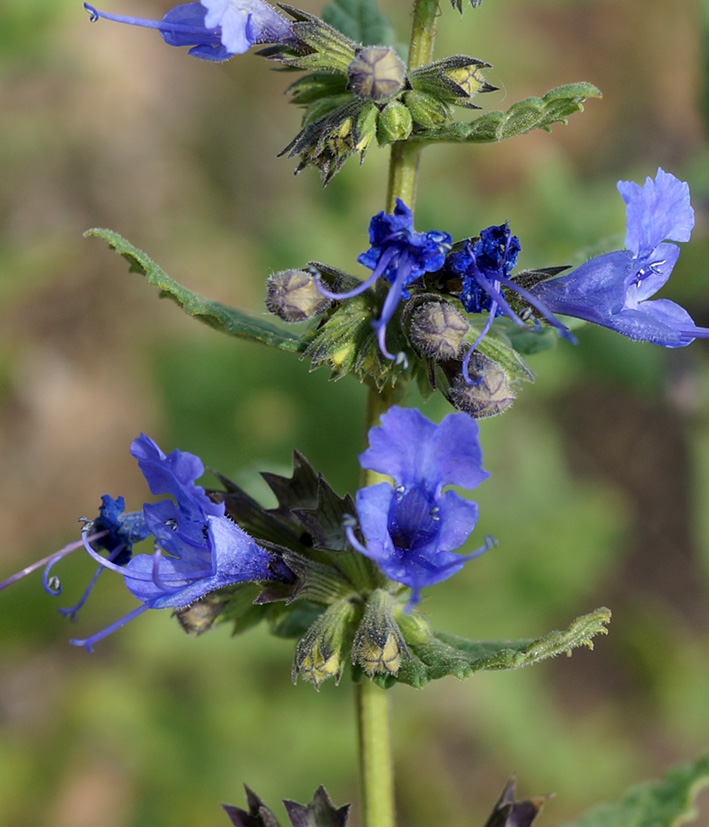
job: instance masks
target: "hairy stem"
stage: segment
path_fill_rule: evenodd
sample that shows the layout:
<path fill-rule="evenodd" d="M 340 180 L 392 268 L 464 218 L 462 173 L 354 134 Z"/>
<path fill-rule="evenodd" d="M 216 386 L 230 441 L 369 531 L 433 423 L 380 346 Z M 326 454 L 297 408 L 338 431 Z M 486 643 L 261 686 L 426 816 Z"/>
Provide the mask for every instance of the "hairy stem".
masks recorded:
<path fill-rule="evenodd" d="M 362 827 L 395 827 L 394 786 L 388 699 L 385 691 L 364 675 L 356 688 L 356 699 L 358 723 L 362 812 Z M 385 209 L 392 213 L 398 197 L 410 208 L 414 209 L 421 146 L 413 142 L 399 141 L 392 144 Z M 428 63 L 432 57 L 436 18 L 439 10 L 438 0 L 414 0 L 413 17 L 408 64 L 409 69 Z M 379 418 L 394 402 L 401 390 L 386 387 L 381 393 L 372 383 L 369 390 L 366 420 L 366 430 L 377 424 Z M 382 476 L 371 470 L 362 470 L 361 487 L 381 481 Z"/>
<path fill-rule="evenodd" d="M 421 145 L 415 142 L 399 141 L 392 144 L 386 204 L 386 211 L 393 212 L 397 196 L 413 211 L 415 206 L 416 191 Z M 432 58 L 436 19 L 439 12 L 438 0 L 414 0 L 413 18 L 408 60 L 408 70 L 430 63 Z"/>
<path fill-rule="evenodd" d="M 389 712 L 389 699 L 385 691 L 367 677 L 363 677 L 356 687 L 361 784 L 362 788 L 362 827 L 395 827 L 395 818 L 393 778 L 393 767 L 391 754 Z"/>

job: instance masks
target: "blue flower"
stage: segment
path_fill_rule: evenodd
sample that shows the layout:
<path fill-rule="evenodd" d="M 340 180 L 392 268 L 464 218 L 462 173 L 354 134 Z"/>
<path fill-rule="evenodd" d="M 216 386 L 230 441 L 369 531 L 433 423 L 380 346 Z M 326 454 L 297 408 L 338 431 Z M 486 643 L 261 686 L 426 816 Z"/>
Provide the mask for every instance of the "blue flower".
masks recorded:
<path fill-rule="evenodd" d="M 512 291 L 529 303 L 563 336 L 573 339 L 567 328 L 556 319 L 547 307 L 527 290 L 510 278 L 510 274 L 516 263 L 521 247 L 518 236 L 512 235 L 507 222 L 502 225 L 493 225 L 481 231 L 480 236 L 464 243 L 463 247 L 450 255 L 446 263 L 448 268 L 461 279 L 460 301 L 467 312 L 476 313 L 488 312 L 488 319 L 474 343 L 470 346 L 462 363 L 462 371 L 466 384 L 475 384 L 469 374 L 469 363 L 472 354 L 489 331 L 496 316 L 505 315 L 521 327 L 527 327 L 526 321 L 518 316 L 508 302 L 505 291 Z M 534 325 L 539 328 L 539 322 Z"/>
<path fill-rule="evenodd" d="M 100 18 L 159 30 L 165 42 L 172 46 L 192 46 L 188 54 L 203 59 L 218 62 L 227 60 L 236 54 L 244 53 L 254 44 L 285 42 L 291 35 L 290 24 L 269 5 L 261 0 L 204 0 L 178 5 L 172 9 L 159 21 L 112 14 L 100 11 L 85 2 L 83 7 L 89 12 L 92 23 Z"/>
<path fill-rule="evenodd" d="M 367 545 L 363 545 L 356 539 L 352 526 L 347 529 L 349 541 L 358 551 L 375 561 L 387 577 L 412 588 L 410 607 L 419 601 L 421 588 L 447 579 L 462 568 L 464 563 L 485 551 L 492 545 L 491 539 L 471 554 L 461 556 L 452 552 L 464 543 L 476 525 L 478 514 L 477 504 L 464 499 L 452 490 L 443 492 L 444 486 L 452 484 L 472 489 L 490 475 L 481 467 L 482 457 L 478 441 L 478 426 L 474 420 L 462 413 L 447 415 L 440 425 L 435 425 L 417 410 L 394 407 L 381 417 L 382 425 L 369 431 L 369 447 L 359 458 L 361 466 L 393 477 L 394 485 L 385 482 L 361 489 L 355 497 L 360 529 Z"/>
<path fill-rule="evenodd" d="M 667 299 L 648 300 L 667 282 L 679 254 L 679 247 L 667 241 L 687 242 L 694 224 L 694 213 L 690 204 L 689 185 L 659 168 L 655 180 L 648 178 L 642 187 L 634 182 L 618 182 L 618 189 L 626 205 L 626 250 L 611 252 L 591 259 L 567 275 L 539 283 L 530 291 L 553 312 L 575 317 L 612 329 L 632 339 L 645 341 L 670 348 L 686 346 L 698 337 L 709 338 L 709 329 L 696 326 L 689 315 L 682 307 Z"/>
<path fill-rule="evenodd" d="M 192 454 L 175 450 L 167 457 L 149 437 L 142 435 L 131 445 L 131 453 L 136 458 L 153 494 L 167 494 L 174 498 L 144 505 L 141 512 L 124 514 L 124 500 L 103 496 L 98 519 L 84 525 L 81 541 L 72 544 L 18 573 L 0 585 L 0 589 L 44 565 L 44 588 L 51 594 L 61 594 L 61 587 L 56 578 L 48 576 L 51 567 L 68 553 L 82 547 L 100 564 L 78 605 L 61 612 L 74 616 L 86 600 L 101 571 L 108 569 L 122 575 L 127 588 L 142 604 L 127 615 L 91 637 L 70 642 L 91 650 L 94 644 L 148 609 L 181 608 L 220 588 L 241 582 L 286 579 L 289 574 L 283 565 L 254 541 L 226 515 L 224 503 L 214 503 L 195 480 L 205 472 L 201 460 Z M 155 553 L 132 555 L 132 545 L 152 535 L 155 540 Z M 107 557 L 100 554 L 99 549 L 107 551 Z"/>
<path fill-rule="evenodd" d="M 333 300 L 345 300 L 361 294 L 374 285 L 381 276 L 391 284 L 378 321 L 373 322 L 381 353 L 388 359 L 404 362 L 403 354 L 396 356 L 390 353 L 386 346 L 386 326 L 393 315 L 400 300 L 409 298 L 408 286 L 426 273 L 440 270 L 444 264 L 446 252 L 451 248 L 451 237 L 448 233 L 435 231 L 420 233 L 414 231 L 412 211 L 397 197 L 394 213 L 388 214 L 382 211 L 371 219 L 369 229 L 370 249 L 358 257 L 359 262 L 373 271 L 371 276 L 356 288 L 346 293 L 331 293 L 321 286 L 318 288 L 322 294 Z"/>

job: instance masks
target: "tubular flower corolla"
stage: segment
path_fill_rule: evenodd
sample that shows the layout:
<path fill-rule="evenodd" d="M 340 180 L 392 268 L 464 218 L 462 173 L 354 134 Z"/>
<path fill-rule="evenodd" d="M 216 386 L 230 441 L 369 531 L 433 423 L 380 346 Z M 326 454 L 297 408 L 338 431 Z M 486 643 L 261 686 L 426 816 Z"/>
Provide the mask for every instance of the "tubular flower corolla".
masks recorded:
<path fill-rule="evenodd" d="M 127 615 L 91 637 L 70 642 L 91 651 L 94 644 L 148 609 L 181 608 L 220 588 L 240 582 L 285 579 L 289 574 L 283 565 L 262 548 L 225 515 L 225 503 L 213 503 L 195 480 L 204 473 L 204 466 L 198 456 L 177 450 L 166 456 L 149 437 L 142 435 L 132 443 L 131 453 L 136 458 L 153 494 L 167 494 L 174 498 L 144 505 L 141 512 L 123 514 L 124 500 L 104 496 L 98 519 L 83 526 L 81 542 L 74 543 L 0 584 L 1 588 L 45 564 L 44 588 L 52 594 L 62 593 L 58 581 L 48 576 L 51 566 L 69 552 L 82 546 L 100 565 L 78 605 L 62 612 L 74 615 L 84 603 L 100 571 L 109 569 L 121 575 L 127 588 L 142 604 Z M 153 554 L 132 554 L 132 544 L 151 535 L 156 539 Z M 99 549 L 107 551 L 107 557 L 100 554 Z"/>
<path fill-rule="evenodd" d="M 444 486 L 452 484 L 472 489 L 490 475 L 481 467 L 482 457 L 478 441 L 478 426 L 474 420 L 462 413 L 447 415 L 440 425 L 435 425 L 417 410 L 394 407 L 381 417 L 382 426 L 369 430 L 369 447 L 359 458 L 361 466 L 393 477 L 394 486 L 385 482 L 363 488 L 356 494 L 356 508 L 364 545 L 355 537 L 353 525 L 347 527 L 348 539 L 355 549 L 376 562 L 387 577 L 412 588 L 410 607 L 419 601 L 421 588 L 447 579 L 461 569 L 465 563 L 487 550 L 494 543 L 488 538 L 482 547 L 464 557 L 453 552 L 464 543 L 476 525 L 478 514 L 477 504 L 464 499 L 453 491 L 443 491 Z"/>
<path fill-rule="evenodd" d="M 648 178 L 642 187 L 634 182 L 618 182 L 617 187 L 626 205 L 626 249 L 594 257 L 567 275 L 541 282 L 530 291 L 553 312 L 575 317 L 609 328 L 630 338 L 672 348 L 686 346 L 698 337 L 709 338 L 709 329 L 696 326 L 690 316 L 682 307 L 667 299 L 649 300 L 667 281 L 679 255 L 679 246 L 668 241 L 687 242 L 694 224 L 688 184 L 659 168 L 655 180 Z"/>
<path fill-rule="evenodd" d="M 508 290 L 517 294 L 535 308 L 542 317 L 559 331 L 560 335 L 573 339 L 567 328 L 556 319 L 547 307 L 527 290 L 510 278 L 510 274 L 516 263 L 521 247 L 518 236 L 512 235 L 507 222 L 503 225 L 491 226 L 481 231 L 480 236 L 464 243 L 463 247 L 450 255 L 447 264 L 448 269 L 461 278 L 460 300 L 465 310 L 470 313 L 488 312 L 488 319 L 473 345 L 469 347 L 462 364 L 462 371 L 466 384 L 475 384 L 469 374 L 469 363 L 472 354 L 489 331 L 496 316 L 505 315 L 521 327 L 527 327 L 526 322 L 512 309 L 504 293 Z M 534 325 L 539 328 L 539 322 Z"/>
<path fill-rule="evenodd" d="M 387 359 L 404 361 L 403 353 L 396 356 L 388 351 L 386 344 L 386 327 L 401 300 L 410 298 L 407 286 L 427 272 L 435 272 L 443 266 L 446 253 L 451 247 L 452 238 L 448 233 L 435 231 L 420 233 L 414 231 L 412 211 L 397 197 L 394 213 L 388 214 L 382 211 L 371 219 L 369 230 L 370 249 L 358 257 L 358 262 L 373 271 L 371 276 L 356 288 L 346 293 L 333 293 L 320 286 L 320 291 L 329 298 L 335 300 L 345 300 L 361 294 L 374 285 L 381 276 L 391 284 L 379 318 L 373 323 L 380 351 Z"/>
<path fill-rule="evenodd" d="M 89 13 L 92 23 L 100 18 L 159 30 L 165 42 L 172 46 L 191 46 L 189 54 L 208 61 L 221 62 L 227 60 L 236 54 L 243 54 L 254 44 L 287 42 L 291 35 L 290 24 L 268 4 L 260 0 L 203 0 L 179 5 L 168 11 L 160 21 L 106 13 L 84 2 L 84 7 Z"/>

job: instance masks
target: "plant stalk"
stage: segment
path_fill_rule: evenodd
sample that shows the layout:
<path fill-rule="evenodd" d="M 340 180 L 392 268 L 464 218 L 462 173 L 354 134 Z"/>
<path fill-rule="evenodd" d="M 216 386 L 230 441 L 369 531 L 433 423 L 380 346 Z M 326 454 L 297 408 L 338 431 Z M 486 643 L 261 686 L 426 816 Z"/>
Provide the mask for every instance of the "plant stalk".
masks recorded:
<path fill-rule="evenodd" d="M 388 697 L 385 691 L 364 675 L 356 687 L 356 700 L 358 724 L 362 810 L 362 827 L 395 827 L 394 785 Z M 385 209 L 392 214 L 398 197 L 414 212 L 421 146 L 413 142 L 399 141 L 392 144 Z M 408 68 L 412 69 L 430 62 L 432 58 L 436 19 L 439 12 L 438 0 L 414 0 L 412 29 L 409 49 Z M 386 388 L 380 393 L 372 383 L 369 388 L 366 420 L 366 430 L 377 424 L 379 418 L 391 405 L 401 389 Z M 363 470 L 361 478 L 362 487 L 381 481 L 382 476 L 370 470 Z"/>
<path fill-rule="evenodd" d="M 393 212 L 397 196 L 414 212 L 415 204 L 421 145 L 416 142 L 399 141 L 392 144 L 389 171 L 386 205 L 387 212 Z M 410 70 L 429 63 L 432 59 L 436 20 L 439 12 L 439 0 L 414 0 L 413 18 L 407 68 Z"/>
<path fill-rule="evenodd" d="M 389 716 L 389 701 L 386 691 L 364 675 L 355 688 L 358 717 L 358 733 L 360 764 L 362 815 L 362 827 L 394 827 L 395 821 L 393 770 Z"/>

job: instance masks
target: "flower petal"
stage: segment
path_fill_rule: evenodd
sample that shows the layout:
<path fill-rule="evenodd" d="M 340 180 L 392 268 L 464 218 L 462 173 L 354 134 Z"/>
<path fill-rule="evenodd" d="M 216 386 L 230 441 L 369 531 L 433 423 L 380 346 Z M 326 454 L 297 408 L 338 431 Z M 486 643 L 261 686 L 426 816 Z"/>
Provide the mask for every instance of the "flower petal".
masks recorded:
<path fill-rule="evenodd" d="M 662 242 L 668 240 L 684 242 L 689 240 L 694 223 L 694 212 L 691 206 L 688 184 L 659 168 L 654 181 L 648 177 L 643 187 L 633 182 L 618 182 L 617 187 L 626 204 L 626 236 L 625 245 L 638 259 L 647 256 Z"/>

